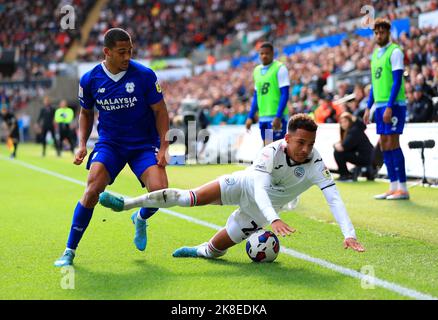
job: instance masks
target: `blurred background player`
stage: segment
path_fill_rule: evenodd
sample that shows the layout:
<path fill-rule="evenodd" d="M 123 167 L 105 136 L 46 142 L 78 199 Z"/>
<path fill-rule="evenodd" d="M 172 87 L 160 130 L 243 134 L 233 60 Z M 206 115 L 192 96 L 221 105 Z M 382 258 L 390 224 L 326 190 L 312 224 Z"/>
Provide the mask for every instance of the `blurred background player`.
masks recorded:
<path fill-rule="evenodd" d="M 55 112 L 55 121 L 58 132 L 59 140 L 59 154 L 61 154 L 63 147 L 64 141 L 67 140 L 69 144 L 70 151 L 74 154 L 75 143 L 74 134 L 72 130 L 71 125 L 74 119 L 74 113 L 73 109 L 68 107 L 66 99 L 61 100 L 58 108 Z"/>
<path fill-rule="evenodd" d="M 375 199 L 383 199 L 394 200 L 409 199 L 409 194 L 407 189 L 406 180 L 405 159 L 402 151 L 400 147 L 399 137 L 403 132 L 406 115 L 406 108 L 405 85 L 403 77 L 404 67 L 404 56 L 400 47 L 396 44 L 390 41 L 391 31 L 391 24 L 387 19 L 381 18 L 375 19 L 374 30 L 375 40 L 378 46 L 373 53 L 371 63 L 371 67 L 372 85 L 368 103 L 368 107 L 364 114 L 364 122 L 368 124 L 371 106 L 376 103 L 375 118 L 377 132 L 380 136 L 380 145 L 390 181 L 390 186 L 389 191 L 375 196 Z"/>
<path fill-rule="evenodd" d="M 314 185 L 318 186 L 323 193 L 332 213 L 339 225 L 344 236 L 344 246 L 360 252 L 365 251 L 363 247 L 356 239 L 355 231 L 332 177 L 317 150 L 313 148 L 316 137 L 317 125 L 308 115 L 298 114 L 291 117 L 288 124 L 288 129 L 284 139 L 274 142 L 263 148 L 255 160 L 253 165 L 245 170 L 222 176 L 217 179 L 194 190 L 167 189 L 157 191 L 132 199 L 125 199 L 114 196 L 106 192 L 100 195 L 100 203 L 117 211 L 126 210 L 140 206 L 155 206 L 166 207 L 179 206 L 188 207 L 212 204 L 225 205 L 239 205 L 238 209 L 232 213 L 227 222 L 226 227 L 222 229 L 207 242 L 195 247 L 183 247 L 174 252 L 173 257 L 195 257 L 216 258 L 225 254 L 227 249 L 244 240 L 256 231 L 270 224 L 275 233 L 282 236 L 288 235 L 296 231 L 281 220 L 278 213 L 282 207 Z"/>
<path fill-rule="evenodd" d="M 272 44 L 268 42 L 264 42 L 261 46 L 259 52 L 260 59 L 262 63 L 255 68 L 253 72 L 254 86 L 254 94 L 250 112 L 246 121 L 246 128 L 249 130 L 254 120 L 257 110 L 258 112 L 259 126 L 261 131 L 261 135 L 265 145 L 271 142 L 284 138 L 286 130 L 288 115 L 287 103 L 289 98 L 289 93 L 290 81 L 288 71 L 284 64 L 274 59 L 274 48 Z"/>
<path fill-rule="evenodd" d="M 2 117 L 4 127 L 7 133 L 6 142 L 7 146 L 11 153 L 9 158 L 16 158 L 18 145 L 20 140 L 18 124 L 17 120 L 13 112 L 9 111 L 7 107 L 1 107 L 1 119 Z"/>
<path fill-rule="evenodd" d="M 61 257 L 55 263 L 56 267 L 72 265 L 77 246 L 91 219 L 94 208 L 98 201 L 99 194 L 104 191 L 107 185 L 112 184 L 121 170 L 128 164 L 142 185 L 150 191 L 166 188 L 168 184 L 165 168 L 168 143 L 164 137 L 169 128 L 169 119 L 161 88 L 154 72 L 131 59 L 133 47 L 130 35 L 122 29 L 114 28 L 106 32 L 104 38 L 104 50 L 105 60 L 83 76 L 80 81 L 79 90 L 79 99 L 81 106 L 79 121 L 79 146 L 75 156 L 74 164 L 81 165 L 87 154 L 86 144 L 92 129 L 94 118 L 94 106 L 99 112 L 98 141 L 88 159 L 87 167 L 90 171 L 88 176 L 87 187 L 83 196 L 76 206 L 66 249 Z M 158 208 L 141 208 L 132 215 L 132 220 L 135 225 L 135 233 L 134 242 L 138 250 L 144 251 L 147 243 L 146 220 L 156 212 Z"/>
<path fill-rule="evenodd" d="M 45 96 L 43 100 L 43 107 L 40 111 L 37 122 L 39 133 L 40 131 L 40 137 L 42 145 L 42 154 L 43 158 L 46 154 L 47 137 L 47 133 L 51 132 L 50 133 L 53 140 L 54 148 L 59 156 L 60 152 L 58 144 L 55 133 L 54 122 L 55 114 L 55 110 L 51 104 L 49 96 Z"/>

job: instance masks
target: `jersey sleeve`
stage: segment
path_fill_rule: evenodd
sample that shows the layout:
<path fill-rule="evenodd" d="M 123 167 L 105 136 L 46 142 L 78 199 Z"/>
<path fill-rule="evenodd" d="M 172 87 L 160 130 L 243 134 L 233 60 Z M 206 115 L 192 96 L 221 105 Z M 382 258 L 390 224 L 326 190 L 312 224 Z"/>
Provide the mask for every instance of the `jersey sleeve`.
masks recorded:
<path fill-rule="evenodd" d="M 260 151 L 255 159 L 254 163 L 253 165 L 255 170 L 271 174 L 273 169 L 275 150 L 272 146 L 266 146 Z"/>
<path fill-rule="evenodd" d="M 91 93 L 91 87 L 89 79 L 89 75 L 87 72 L 80 80 L 79 86 L 78 97 L 80 104 L 82 108 L 90 110 L 94 108 L 95 102 L 95 101 Z"/>
<path fill-rule="evenodd" d="M 269 173 L 256 170 L 254 173 L 254 198 L 257 205 L 263 215 L 270 224 L 276 220 L 280 219 L 278 214 L 274 208 L 268 194 L 266 190 L 271 184 L 271 176 Z"/>
<path fill-rule="evenodd" d="M 399 48 L 395 48 L 392 53 L 390 59 L 391 61 L 392 71 L 400 70 L 404 70 L 404 57 L 402 52 Z"/>
<path fill-rule="evenodd" d="M 315 150 L 315 155 L 312 160 L 313 164 L 312 169 L 312 173 L 310 177 L 311 182 L 316 185 L 322 190 L 323 190 L 330 187 L 335 186 L 335 183 L 332 176 L 330 172 L 325 165 L 323 160 L 319 153 Z"/>
<path fill-rule="evenodd" d="M 285 65 L 282 65 L 279 69 L 277 75 L 278 82 L 279 86 L 279 88 L 290 86 L 290 82 L 289 75 L 288 71 Z"/>
<path fill-rule="evenodd" d="M 163 96 L 161 87 L 158 79 L 154 71 L 153 71 L 149 69 L 146 72 L 145 76 L 146 90 L 145 88 L 146 96 L 146 100 L 149 105 L 152 105 L 157 103 L 163 99 Z"/>
<path fill-rule="evenodd" d="M 352 238 L 356 239 L 356 235 L 354 227 L 350 219 L 344 204 L 338 191 L 335 185 L 334 187 L 324 189 L 323 193 L 330 208 L 332 214 L 340 227 L 345 239 L 346 238 Z"/>

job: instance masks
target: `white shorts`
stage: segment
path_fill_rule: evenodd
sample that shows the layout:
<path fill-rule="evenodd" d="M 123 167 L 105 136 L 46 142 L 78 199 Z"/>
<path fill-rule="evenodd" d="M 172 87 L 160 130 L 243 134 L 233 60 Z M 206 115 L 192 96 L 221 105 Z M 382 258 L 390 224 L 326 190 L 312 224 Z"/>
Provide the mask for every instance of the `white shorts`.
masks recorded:
<path fill-rule="evenodd" d="M 264 226 L 257 223 L 255 219 L 241 210 L 241 208 L 239 208 L 233 212 L 228 219 L 225 227 L 228 234 L 232 241 L 237 244 L 246 239 L 252 234 L 258 230 L 262 229 Z"/>
<path fill-rule="evenodd" d="M 251 234 L 269 224 L 268 222 L 259 209 L 254 200 L 251 201 L 251 197 L 247 192 L 247 188 L 244 174 L 240 172 L 237 172 L 232 174 L 219 177 L 219 182 L 221 190 L 221 199 L 222 205 L 237 205 L 240 207 L 233 212 L 227 221 L 226 228 L 228 234 L 233 242 L 239 243 L 249 237 Z"/>

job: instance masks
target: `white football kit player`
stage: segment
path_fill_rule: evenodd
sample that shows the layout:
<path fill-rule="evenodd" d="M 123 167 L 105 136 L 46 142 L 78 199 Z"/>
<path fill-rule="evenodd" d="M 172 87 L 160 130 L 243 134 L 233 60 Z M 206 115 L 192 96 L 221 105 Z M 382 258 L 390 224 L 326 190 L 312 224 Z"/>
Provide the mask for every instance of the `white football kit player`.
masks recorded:
<path fill-rule="evenodd" d="M 339 225 L 345 238 L 356 238 L 355 231 L 329 170 L 325 166 L 323 161 L 317 150 L 313 149 L 307 160 L 303 163 L 296 163 L 286 154 L 286 142 L 282 139 L 265 146 L 258 155 L 252 166 L 244 170 L 219 177 L 222 205 L 239 205 L 238 209 L 234 211 L 227 221 L 226 230 L 232 241 L 238 243 L 245 239 L 254 232 L 280 218 L 278 214 L 282 207 L 298 197 L 302 193 L 313 185 L 317 185 L 323 192 L 331 211 Z"/>

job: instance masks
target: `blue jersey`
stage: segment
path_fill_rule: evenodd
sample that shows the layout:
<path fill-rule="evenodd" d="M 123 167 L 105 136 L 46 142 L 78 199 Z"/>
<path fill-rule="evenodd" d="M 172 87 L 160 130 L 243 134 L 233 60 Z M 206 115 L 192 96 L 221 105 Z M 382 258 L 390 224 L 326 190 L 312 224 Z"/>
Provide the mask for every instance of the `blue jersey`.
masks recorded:
<path fill-rule="evenodd" d="M 159 136 L 156 126 L 154 112 L 150 106 L 163 100 L 161 89 L 154 71 L 131 59 L 127 70 L 116 75 L 111 74 L 102 63 L 98 65 L 81 77 L 79 89 L 79 99 L 81 107 L 88 109 L 96 108 L 99 112 L 98 127 L 99 141 L 120 144 L 129 147 L 159 147 Z"/>

